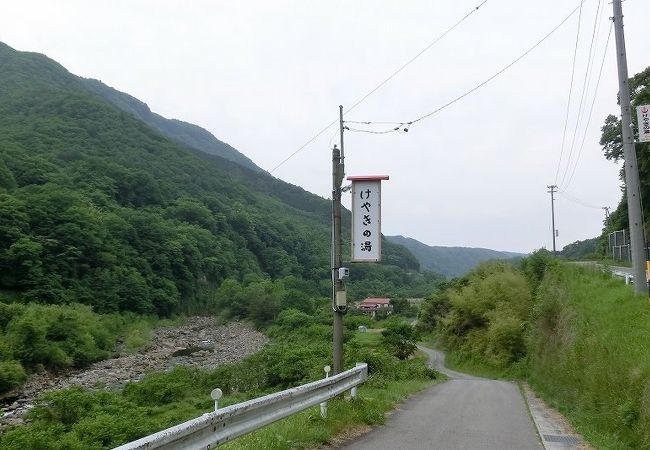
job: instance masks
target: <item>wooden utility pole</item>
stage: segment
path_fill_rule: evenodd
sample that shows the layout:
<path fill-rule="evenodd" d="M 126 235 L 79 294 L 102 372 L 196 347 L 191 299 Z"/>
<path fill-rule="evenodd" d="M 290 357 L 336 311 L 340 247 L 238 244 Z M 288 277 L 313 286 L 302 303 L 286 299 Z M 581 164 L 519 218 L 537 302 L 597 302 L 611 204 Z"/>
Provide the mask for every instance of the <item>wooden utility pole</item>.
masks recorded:
<path fill-rule="evenodd" d="M 624 158 L 624 167 L 630 235 L 630 248 L 633 266 L 635 293 L 648 295 L 648 285 L 646 277 L 644 232 L 640 198 L 640 187 L 637 160 L 631 118 L 631 106 L 628 79 L 628 73 L 623 24 L 623 18 L 621 0 L 613 0 L 613 17 L 615 33 L 619 86 L 619 101 L 621 109 L 621 116 Z"/>
<path fill-rule="evenodd" d="M 557 185 L 550 185 L 546 187 L 550 189 L 547 192 L 551 194 L 552 217 L 552 230 L 553 254 L 556 255 L 556 234 L 554 214 L 554 194 L 556 191 L 558 187 Z"/>
<path fill-rule="evenodd" d="M 343 365 L 343 316 L 347 311 L 347 303 L 345 286 L 339 275 L 339 270 L 342 266 L 341 208 L 342 182 L 344 175 L 343 106 L 339 106 L 340 118 L 340 150 L 334 145 L 332 159 L 332 176 L 333 180 L 332 201 L 332 256 L 331 260 L 332 286 L 333 332 L 333 374 L 342 373 Z"/>

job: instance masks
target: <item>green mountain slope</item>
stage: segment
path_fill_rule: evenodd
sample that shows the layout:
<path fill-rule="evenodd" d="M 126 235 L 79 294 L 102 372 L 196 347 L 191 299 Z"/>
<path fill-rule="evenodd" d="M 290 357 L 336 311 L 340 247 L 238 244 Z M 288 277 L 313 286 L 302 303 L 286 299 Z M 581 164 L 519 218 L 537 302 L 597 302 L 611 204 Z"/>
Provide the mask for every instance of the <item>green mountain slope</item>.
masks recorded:
<path fill-rule="evenodd" d="M 577 259 L 599 255 L 601 251 L 601 239 L 599 236 L 594 238 L 576 241 L 563 247 L 559 254 L 570 259 Z"/>
<path fill-rule="evenodd" d="M 213 154 L 234 162 L 244 167 L 257 171 L 263 171 L 247 157 L 229 145 L 219 140 L 206 130 L 196 125 L 178 120 L 165 118 L 151 111 L 147 104 L 127 94 L 114 89 L 97 80 L 81 78 L 82 82 L 91 90 L 121 110 L 133 115 L 158 131 L 165 136 L 177 142 L 205 152 L 209 154 Z"/>
<path fill-rule="evenodd" d="M 18 52 L 0 43 L 0 277 L 0 294 L 26 302 L 55 303 L 81 302 L 93 306 L 98 312 L 129 311 L 166 315 L 178 311 L 199 311 L 210 306 L 217 288 L 229 277 L 245 283 L 259 277 L 304 279 L 313 292 L 328 295 L 330 202 L 258 171 L 170 139 L 129 112 L 122 111 L 88 87 L 88 82 L 68 73 L 63 67 L 40 54 Z M 418 269 L 417 259 L 407 250 L 397 245 L 386 245 L 384 258 L 399 273 Z M 408 278 L 404 276 L 382 284 L 382 289 L 392 289 Z M 383 274 L 381 267 L 367 268 L 368 274 Z"/>
<path fill-rule="evenodd" d="M 527 255 L 518 253 L 498 251 L 480 248 L 454 247 L 430 246 L 411 238 L 400 236 L 386 236 L 387 240 L 396 244 L 402 245 L 412 252 L 419 262 L 422 268 L 443 274 L 449 277 L 455 277 L 464 275 L 481 262 L 489 260 L 519 258 Z"/>

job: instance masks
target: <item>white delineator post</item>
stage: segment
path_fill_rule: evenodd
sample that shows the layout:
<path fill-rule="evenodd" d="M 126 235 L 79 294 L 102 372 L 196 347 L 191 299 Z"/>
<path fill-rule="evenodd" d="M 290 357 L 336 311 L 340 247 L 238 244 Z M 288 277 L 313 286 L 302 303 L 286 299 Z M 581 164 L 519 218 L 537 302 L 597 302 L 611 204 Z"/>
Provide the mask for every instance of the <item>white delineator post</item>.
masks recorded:
<path fill-rule="evenodd" d="M 322 418 L 327 418 L 328 410 L 328 406 L 326 401 L 321 403 L 320 404 L 320 414 Z M 329 378 L 329 374 L 331 370 L 331 366 L 326 366 L 324 367 L 325 375 L 325 379 Z"/>
<path fill-rule="evenodd" d="M 222 397 L 223 393 L 221 389 L 217 388 L 211 391 L 211 397 L 214 401 L 214 407 L 215 413 L 218 409 L 218 400 Z"/>

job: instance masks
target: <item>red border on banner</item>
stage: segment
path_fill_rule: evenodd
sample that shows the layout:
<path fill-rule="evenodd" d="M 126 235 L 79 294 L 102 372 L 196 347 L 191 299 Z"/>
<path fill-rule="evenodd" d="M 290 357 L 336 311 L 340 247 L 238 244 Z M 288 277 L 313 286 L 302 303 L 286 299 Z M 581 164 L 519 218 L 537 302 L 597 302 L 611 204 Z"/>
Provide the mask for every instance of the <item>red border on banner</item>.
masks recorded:
<path fill-rule="evenodd" d="M 374 176 L 348 176 L 346 179 L 350 181 L 371 181 L 384 180 L 388 180 L 390 176 L 386 175 L 376 175 Z"/>

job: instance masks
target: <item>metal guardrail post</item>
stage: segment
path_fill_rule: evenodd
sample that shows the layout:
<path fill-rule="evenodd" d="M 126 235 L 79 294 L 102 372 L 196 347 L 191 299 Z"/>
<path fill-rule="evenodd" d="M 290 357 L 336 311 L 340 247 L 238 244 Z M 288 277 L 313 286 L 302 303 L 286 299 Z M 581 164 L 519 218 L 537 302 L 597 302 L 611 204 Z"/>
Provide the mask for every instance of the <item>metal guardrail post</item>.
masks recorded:
<path fill-rule="evenodd" d="M 357 395 L 357 386 L 354 386 L 351 390 L 351 397 L 352 399 L 356 399 Z M 367 364 L 363 363 L 356 363 L 356 367 L 361 367 Z"/>

